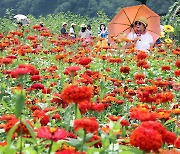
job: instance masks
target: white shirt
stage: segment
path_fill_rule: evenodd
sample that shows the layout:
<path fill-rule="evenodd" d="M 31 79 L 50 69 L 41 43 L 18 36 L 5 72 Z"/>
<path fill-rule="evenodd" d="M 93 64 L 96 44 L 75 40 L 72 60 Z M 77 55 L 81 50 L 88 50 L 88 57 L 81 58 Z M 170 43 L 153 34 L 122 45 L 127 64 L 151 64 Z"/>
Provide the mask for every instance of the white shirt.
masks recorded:
<path fill-rule="evenodd" d="M 75 33 L 73 28 L 71 27 L 69 32 L 71 37 L 75 37 Z"/>
<path fill-rule="evenodd" d="M 141 36 L 139 36 L 139 38 L 136 43 L 135 48 L 135 50 L 141 50 L 149 53 L 149 51 L 148 51 L 150 48 L 150 43 L 153 43 L 153 38 L 150 34 L 146 32 L 145 34 L 141 34 Z M 138 37 L 136 33 L 130 32 L 127 37 L 128 39 L 132 40 L 136 40 Z"/>

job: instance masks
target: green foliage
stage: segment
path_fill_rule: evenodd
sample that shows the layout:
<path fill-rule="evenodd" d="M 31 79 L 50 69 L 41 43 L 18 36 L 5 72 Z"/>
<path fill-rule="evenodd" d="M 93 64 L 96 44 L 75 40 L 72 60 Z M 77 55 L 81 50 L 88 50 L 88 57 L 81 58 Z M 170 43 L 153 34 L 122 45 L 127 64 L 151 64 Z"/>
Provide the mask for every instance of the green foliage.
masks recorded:
<path fill-rule="evenodd" d="M 140 4 L 146 4 L 152 9 L 158 13 L 166 13 L 168 10 L 169 6 L 173 4 L 176 0 L 170 0 L 166 1 L 162 0 L 155 1 L 157 0 L 130 0 L 126 1 L 118 0 L 114 1 L 114 0 L 66 0 L 32 0 L 34 1 L 28 0 L 1 0 L 0 3 L 1 10 L 0 11 L 0 17 L 4 17 L 7 8 L 12 9 L 14 14 L 31 14 L 35 16 L 35 17 L 42 16 L 40 15 L 45 16 L 49 14 L 52 14 L 62 12 L 66 12 L 70 11 L 76 14 L 86 15 L 90 17 L 95 17 L 98 10 L 103 10 L 109 17 L 113 17 L 116 14 L 119 7 L 123 7 Z M 159 7 L 159 6 L 164 6 L 160 8 Z"/>
<path fill-rule="evenodd" d="M 177 41 L 177 44 L 179 44 L 180 34 L 180 25 L 179 27 L 180 23 L 180 13 L 179 15 L 180 7 L 180 2 L 175 2 L 169 9 L 169 10 L 165 17 L 161 18 L 163 19 L 163 24 L 165 25 L 169 24 L 167 25 L 170 25 L 174 27 L 174 32 L 172 38 Z"/>

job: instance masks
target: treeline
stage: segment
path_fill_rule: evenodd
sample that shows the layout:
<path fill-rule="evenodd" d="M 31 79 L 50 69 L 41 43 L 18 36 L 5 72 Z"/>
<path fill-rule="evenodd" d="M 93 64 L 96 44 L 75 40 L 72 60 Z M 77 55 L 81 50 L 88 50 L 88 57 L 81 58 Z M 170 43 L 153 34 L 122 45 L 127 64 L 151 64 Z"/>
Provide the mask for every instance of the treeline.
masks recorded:
<path fill-rule="evenodd" d="M 6 13 L 6 9 L 10 9 L 11 10 L 13 14 L 31 14 L 36 17 L 41 16 L 45 16 L 49 14 L 56 14 L 60 12 L 67 12 L 69 11 L 75 14 L 79 14 L 85 16 L 94 17 L 97 15 L 97 11 L 102 10 L 111 18 L 112 17 L 123 7 L 131 6 L 132 5 L 136 5 L 144 3 L 158 14 L 163 14 L 167 13 L 168 9 L 173 3 L 177 1 L 178 0 L 1 0 L 0 3 L 0 17 L 4 17 Z"/>

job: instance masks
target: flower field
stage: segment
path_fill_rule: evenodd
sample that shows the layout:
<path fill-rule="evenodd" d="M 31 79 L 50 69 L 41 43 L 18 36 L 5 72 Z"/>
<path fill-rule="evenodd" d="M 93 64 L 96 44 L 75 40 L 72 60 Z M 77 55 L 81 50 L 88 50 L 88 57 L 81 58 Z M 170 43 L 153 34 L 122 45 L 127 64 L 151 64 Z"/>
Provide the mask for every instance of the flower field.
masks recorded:
<path fill-rule="evenodd" d="M 180 143 L 180 77 L 180 49 L 176 43 L 170 38 L 171 34 L 174 30 L 171 26 L 166 26 L 164 32 L 165 38 L 163 42 L 151 50 L 149 55 L 142 51 L 136 52 L 132 46 L 129 50 L 123 48 L 126 42 L 130 41 L 123 37 L 116 38 L 111 36 L 115 43 L 113 46 L 103 46 L 103 39 L 93 36 L 90 42 L 86 42 L 78 38 L 74 39 L 67 37 L 60 36 L 55 27 L 44 31 L 33 21 L 29 27 L 25 27 L 24 31 L 18 31 L 12 28 L 6 33 L 0 33 L 0 139 L 0 153 L 11 154 L 17 153 L 32 154 L 46 153 L 65 154 L 97 154 L 104 154 L 108 153 L 113 154 L 119 153 L 126 154 L 157 153 L 179 153 Z"/>

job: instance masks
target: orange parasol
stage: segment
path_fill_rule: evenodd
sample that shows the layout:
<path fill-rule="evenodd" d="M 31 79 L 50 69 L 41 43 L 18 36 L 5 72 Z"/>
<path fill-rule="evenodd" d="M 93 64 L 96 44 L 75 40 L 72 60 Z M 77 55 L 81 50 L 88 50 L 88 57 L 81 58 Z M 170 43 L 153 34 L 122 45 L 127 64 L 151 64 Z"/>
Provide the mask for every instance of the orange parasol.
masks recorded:
<path fill-rule="evenodd" d="M 160 37 L 160 16 L 150 9 L 145 5 L 135 5 L 137 6 L 126 7 L 121 9 L 118 14 L 114 17 L 108 25 L 108 28 L 109 36 L 118 36 L 121 34 L 125 34 L 126 37 L 129 33 L 129 32 L 134 31 L 133 24 L 135 20 L 142 16 L 146 17 L 148 21 L 148 25 L 146 29 L 148 32 L 149 33 L 152 35 L 154 42 Z"/>

